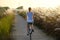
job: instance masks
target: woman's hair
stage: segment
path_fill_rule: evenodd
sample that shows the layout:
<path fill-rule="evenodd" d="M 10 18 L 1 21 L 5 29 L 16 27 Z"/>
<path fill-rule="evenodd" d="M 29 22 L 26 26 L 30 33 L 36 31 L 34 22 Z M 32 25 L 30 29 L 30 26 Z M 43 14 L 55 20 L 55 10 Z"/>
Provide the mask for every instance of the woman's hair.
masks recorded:
<path fill-rule="evenodd" d="M 31 11 L 31 7 L 28 8 L 29 12 Z"/>

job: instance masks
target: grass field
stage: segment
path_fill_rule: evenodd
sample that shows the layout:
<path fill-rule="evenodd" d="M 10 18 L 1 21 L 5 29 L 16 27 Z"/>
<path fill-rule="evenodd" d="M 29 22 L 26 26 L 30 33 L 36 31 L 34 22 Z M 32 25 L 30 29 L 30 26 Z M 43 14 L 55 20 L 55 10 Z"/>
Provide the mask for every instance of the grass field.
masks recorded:
<path fill-rule="evenodd" d="M 0 40 L 4 40 L 8 39 L 9 35 L 10 35 L 10 31 L 13 23 L 13 20 L 14 16 L 12 15 L 8 15 L 0 19 Z"/>

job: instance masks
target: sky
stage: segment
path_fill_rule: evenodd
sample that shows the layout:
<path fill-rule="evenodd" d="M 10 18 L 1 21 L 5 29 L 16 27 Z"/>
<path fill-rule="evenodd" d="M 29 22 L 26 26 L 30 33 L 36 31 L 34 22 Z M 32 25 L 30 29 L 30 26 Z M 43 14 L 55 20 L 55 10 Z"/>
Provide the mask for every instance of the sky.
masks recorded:
<path fill-rule="evenodd" d="M 11 8 L 16 8 L 20 6 L 24 6 L 25 10 L 26 9 L 29 7 L 35 8 L 36 7 L 46 7 L 47 8 L 52 7 L 53 8 L 57 6 L 60 6 L 60 0 L 0 0 L 0 6 L 9 6 Z"/>

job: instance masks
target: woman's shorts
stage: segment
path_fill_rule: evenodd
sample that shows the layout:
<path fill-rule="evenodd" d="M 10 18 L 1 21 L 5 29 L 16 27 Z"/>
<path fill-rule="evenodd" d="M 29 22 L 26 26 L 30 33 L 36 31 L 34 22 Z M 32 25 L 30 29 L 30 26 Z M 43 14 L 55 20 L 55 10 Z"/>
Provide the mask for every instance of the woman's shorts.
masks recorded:
<path fill-rule="evenodd" d="M 33 24 L 32 22 L 27 22 L 28 29 L 30 25 L 34 25 Z"/>

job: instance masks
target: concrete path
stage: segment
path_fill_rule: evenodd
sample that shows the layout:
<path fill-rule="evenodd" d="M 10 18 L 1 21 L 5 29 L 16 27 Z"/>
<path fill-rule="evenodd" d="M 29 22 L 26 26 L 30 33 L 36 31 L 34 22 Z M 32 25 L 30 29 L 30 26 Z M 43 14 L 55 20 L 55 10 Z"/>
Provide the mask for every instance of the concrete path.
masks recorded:
<path fill-rule="evenodd" d="M 12 36 L 14 40 L 29 40 L 29 36 L 26 35 L 26 25 L 27 23 L 26 22 L 21 16 L 17 15 L 15 17 L 15 25 L 14 23 L 15 27 L 12 29 L 15 31 L 12 32 Z M 42 30 L 37 29 L 39 28 L 34 27 L 35 31 L 32 35 L 32 40 L 54 40 L 52 37 L 48 36 L 43 32 L 42 31 Z"/>

